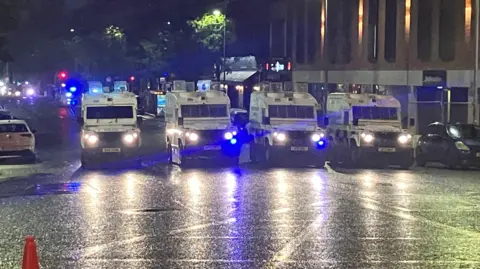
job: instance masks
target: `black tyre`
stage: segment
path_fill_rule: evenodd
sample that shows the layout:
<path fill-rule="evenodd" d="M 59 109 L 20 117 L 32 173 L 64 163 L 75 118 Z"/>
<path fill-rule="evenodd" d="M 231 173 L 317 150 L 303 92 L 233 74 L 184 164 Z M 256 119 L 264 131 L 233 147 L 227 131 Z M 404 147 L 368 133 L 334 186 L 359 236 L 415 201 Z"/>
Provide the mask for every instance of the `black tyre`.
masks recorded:
<path fill-rule="evenodd" d="M 351 168 L 355 168 L 359 166 L 360 160 L 360 154 L 359 149 L 355 142 L 352 142 L 350 145 L 350 156 L 347 166 Z"/>
<path fill-rule="evenodd" d="M 417 151 L 415 161 L 418 166 L 423 167 L 427 164 L 427 161 L 425 156 L 421 153 L 419 148 L 417 148 L 416 153 Z"/>
<path fill-rule="evenodd" d="M 188 163 L 187 160 L 185 153 L 184 146 L 183 148 L 183 144 L 180 140 L 178 144 L 179 150 L 180 160 L 180 164 L 178 164 L 182 167 L 186 167 Z"/>
<path fill-rule="evenodd" d="M 172 147 L 170 143 L 168 143 L 166 149 L 167 156 L 167 160 L 168 164 L 172 164 L 173 162 L 173 152 Z"/>
<path fill-rule="evenodd" d="M 250 143 L 250 150 L 249 148 L 250 156 L 250 160 L 252 163 L 256 163 L 258 162 L 257 153 L 257 149 L 258 147 L 256 143 L 255 142 L 251 142 L 253 143 Z"/>

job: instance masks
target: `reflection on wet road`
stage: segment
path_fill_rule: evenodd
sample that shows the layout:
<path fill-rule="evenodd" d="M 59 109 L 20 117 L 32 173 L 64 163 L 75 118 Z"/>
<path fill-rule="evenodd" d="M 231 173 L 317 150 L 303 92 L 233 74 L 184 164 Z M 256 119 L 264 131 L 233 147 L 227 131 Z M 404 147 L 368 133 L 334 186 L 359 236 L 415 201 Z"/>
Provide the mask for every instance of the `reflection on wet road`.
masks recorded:
<path fill-rule="evenodd" d="M 455 171 L 433 168 L 408 171 L 392 170 L 351 170 L 274 168 L 265 170 L 252 167 L 205 169 L 196 168 L 184 170 L 157 162 L 145 162 L 141 169 L 107 170 L 88 171 L 76 168 L 62 170 L 66 176 L 52 175 L 35 178 L 8 180 L 0 184 L 0 261 L 0 268 L 17 268 L 22 254 L 23 235 L 32 234 L 36 236 L 42 265 L 46 268 L 459 268 L 480 268 L 480 213 L 480 175 L 478 171 Z M 152 131 L 152 144 L 155 139 L 156 131 Z"/>

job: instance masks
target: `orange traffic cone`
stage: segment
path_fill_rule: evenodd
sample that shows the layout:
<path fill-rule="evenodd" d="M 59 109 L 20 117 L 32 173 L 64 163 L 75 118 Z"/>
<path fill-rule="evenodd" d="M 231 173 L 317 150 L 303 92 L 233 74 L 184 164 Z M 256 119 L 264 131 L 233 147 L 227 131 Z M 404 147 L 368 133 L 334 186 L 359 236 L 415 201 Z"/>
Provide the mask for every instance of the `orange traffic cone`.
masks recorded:
<path fill-rule="evenodd" d="M 36 243 L 33 236 L 27 236 L 25 239 L 24 255 L 23 258 L 22 269 L 40 269 L 39 260 L 38 260 Z"/>

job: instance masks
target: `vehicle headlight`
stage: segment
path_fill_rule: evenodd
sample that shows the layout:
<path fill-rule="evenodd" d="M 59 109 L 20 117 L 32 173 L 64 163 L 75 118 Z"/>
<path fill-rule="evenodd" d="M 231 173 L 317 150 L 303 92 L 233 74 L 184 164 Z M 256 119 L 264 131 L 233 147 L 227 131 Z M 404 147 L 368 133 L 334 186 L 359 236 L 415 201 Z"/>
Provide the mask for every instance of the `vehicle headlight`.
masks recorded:
<path fill-rule="evenodd" d="M 469 147 L 465 145 L 462 141 L 459 141 L 455 142 L 455 145 L 458 150 L 467 151 L 471 150 L 470 149 Z"/>
<path fill-rule="evenodd" d="M 138 134 L 136 133 L 128 133 L 123 136 L 123 141 L 128 144 L 132 144 L 134 141 L 135 143 L 135 141 L 138 136 Z"/>
<path fill-rule="evenodd" d="M 199 137 L 199 135 L 195 133 L 189 132 L 186 133 L 187 138 L 191 141 L 198 141 Z"/>
<path fill-rule="evenodd" d="M 275 139 L 281 142 L 285 141 L 287 139 L 286 134 L 282 133 L 275 132 L 273 135 L 274 135 Z"/>
<path fill-rule="evenodd" d="M 232 135 L 234 134 L 230 132 L 226 132 L 224 135 L 224 137 L 227 141 L 228 140 L 232 139 L 234 135 Z"/>
<path fill-rule="evenodd" d="M 99 137 L 95 134 L 85 134 L 84 137 L 85 141 L 89 144 L 92 145 L 96 144 L 99 140 Z"/>
<path fill-rule="evenodd" d="M 374 139 L 374 135 L 369 133 L 362 133 L 361 136 L 364 141 L 368 143 L 371 143 Z"/>
<path fill-rule="evenodd" d="M 401 134 L 398 138 L 398 142 L 402 144 L 406 144 L 407 143 L 411 140 L 412 136 L 409 134 Z"/>
<path fill-rule="evenodd" d="M 35 94 L 35 93 L 34 89 L 30 88 L 27 90 L 27 95 L 31 96 Z"/>
<path fill-rule="evenodd" d="M 312 141 L 317 142 L 321 140 L 321 139 L 325 137 L 325 134 L 323 133 L 316 133 L 311 136 Z"/>
<path fill-rule="evenodd" d="M 16 91 L 15 94 L 15 96 L 20 96 L 21 94 L 21 92 L 20 91 Z"/>

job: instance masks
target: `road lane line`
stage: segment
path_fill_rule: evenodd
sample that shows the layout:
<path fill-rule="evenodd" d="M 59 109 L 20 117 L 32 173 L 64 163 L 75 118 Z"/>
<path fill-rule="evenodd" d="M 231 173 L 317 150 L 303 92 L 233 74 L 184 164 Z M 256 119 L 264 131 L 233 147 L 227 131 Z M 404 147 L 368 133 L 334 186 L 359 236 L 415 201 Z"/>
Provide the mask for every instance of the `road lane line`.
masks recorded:
<path fill-rule="evenodd" d="M 205 217 L 205 215 L 194 209 L 190 207 L 185 205 L 179 201 L 177 200 L 172 201 L 177 204 L 186 209 L 187 209 L 193 213 L 197 214 L 198 216 Z"/>
<path fill-rule="evenodd" d="M 142 241 L 148 238 L 150 236 L 145 235 L 131 238 L 124 240 L 116 241 L 85 248 L 86 249 L 75 251 L 73 256 L 76 257 L 80 257 L 80 259 L 88 257 L 104 251 L 105 250 L 109 249 L 123 245 L 130 244 Z"/>
<path fill-rule="evenodd" d="M 230 218 L 228 219 L 223 221 L 217 222 L 208 223 L 195 225 L 187 227 L 175 229 L 170 231 L 169 234 L 169 235 L 173 235 L 192 231 L 199 230 L 210 227 L 214 226 L 218 226 L 228 224 L 235 222 L 236 222 L 236 219 L 234 218 Z"/>

